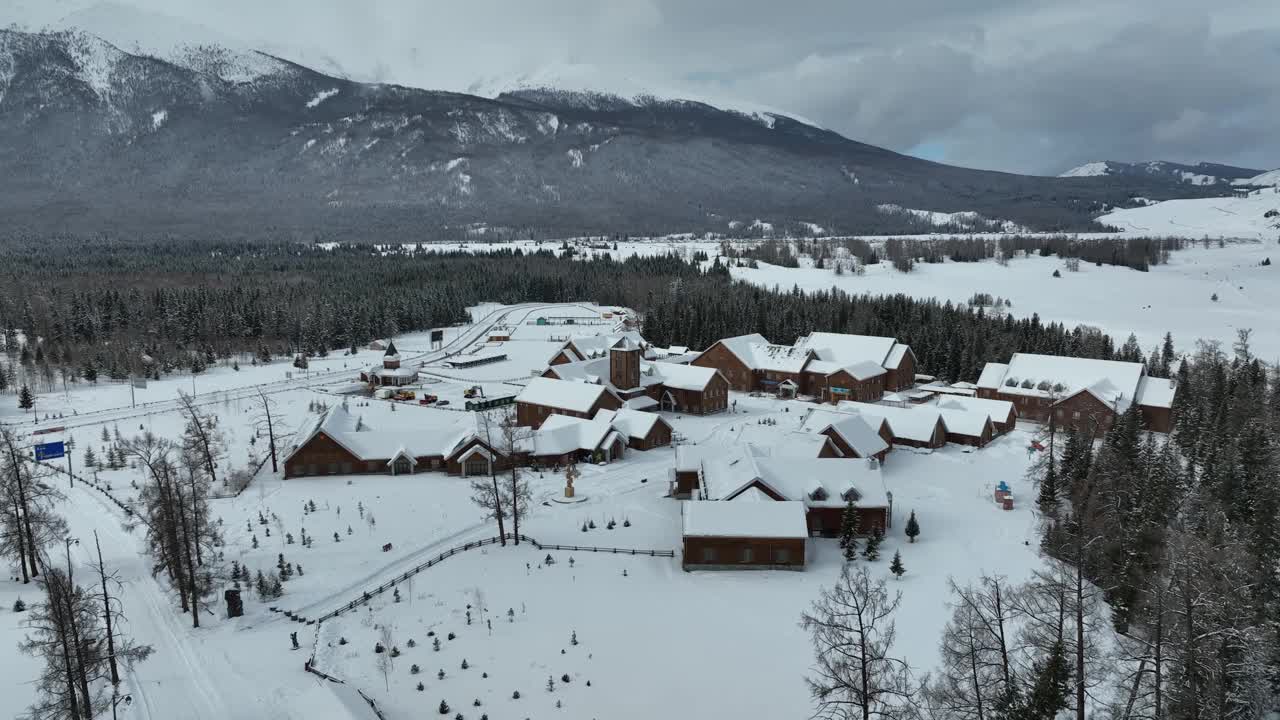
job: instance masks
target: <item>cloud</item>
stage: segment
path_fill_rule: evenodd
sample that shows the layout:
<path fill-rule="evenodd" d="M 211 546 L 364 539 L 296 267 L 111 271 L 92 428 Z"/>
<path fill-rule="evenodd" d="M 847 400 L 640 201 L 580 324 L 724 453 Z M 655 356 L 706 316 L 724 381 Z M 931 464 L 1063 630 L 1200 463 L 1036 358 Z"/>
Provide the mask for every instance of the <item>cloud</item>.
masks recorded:
<path fill-rule="evenodd" d="M 548 0 L 528 4 L 509 0 L 220 0 L 118 0 L 142 11 L 162 13 L 307 63 L 360 78 L 463 91 L 482 81 L 525 76 L 554 78 L 570 67 L 573 83 L 629 92 L 640 87 L 695 97 L 732 98 L 788 110 L 858 140 L 902 151 L 923 147 L 952 163 L 1022 172 L 1053 173 L 1089 160 L 1212 160 L 1267 168 L 1280 165 L 1280 134 L 1273 131 L 1280 104 L 1274 78 L 1280 77 L 1280 5 L 1273 0 L 1071 0 L 919 0 L 909 3 L 821 0 Z M 0 11 L 0 22 L 46 23 L 96 4 L 91 0 L 11 0 Z M 168 41 L 150 26 L 138 46 Z"/>

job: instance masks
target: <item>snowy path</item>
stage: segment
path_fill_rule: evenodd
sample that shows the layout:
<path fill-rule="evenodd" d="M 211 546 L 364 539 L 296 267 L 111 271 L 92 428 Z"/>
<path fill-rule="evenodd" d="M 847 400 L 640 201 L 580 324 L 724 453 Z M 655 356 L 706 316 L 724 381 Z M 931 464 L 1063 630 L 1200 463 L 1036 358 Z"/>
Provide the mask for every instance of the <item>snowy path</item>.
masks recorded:
<path fill-rule="evenodd" d="M 149 559 L 141 554 L 142 530 L 131 533 L 121 528 L 119 511 L 93 491 L 80 484 L 67 491 L 67 501 L 62 506 L 72 536 L 81 542 L 71 550 L 75 576 L 79 583 L 88 583 L 94 558 L 93 531 L 98 531 L 107 568 L 116 571 L 124 585 L 118 592 L 127 619 L 121 629 L 137 642 L 153 645 L 153 656 L 125 672 L 125 691 L 134 695 L 129 711 L 146 720 L 218 720 L 292 717 L 293 700 L 305 692 L 315 696 L 315 679 L 291 664 L 292 658 L 264 651 L 260 644 L 265 640 L 279 643 L 272 648 L 284 648 L 288 636 L 265 638 L 259 635 L 239 634 L 233 623 L 205 614 L 200 630 L 190 628 L 190 615 L 180 615 L 175 602 L 150 574 Z M 336 696 L 323 692 L 321 704 L 334 706 L 326 717 L 350 717 Z"/>

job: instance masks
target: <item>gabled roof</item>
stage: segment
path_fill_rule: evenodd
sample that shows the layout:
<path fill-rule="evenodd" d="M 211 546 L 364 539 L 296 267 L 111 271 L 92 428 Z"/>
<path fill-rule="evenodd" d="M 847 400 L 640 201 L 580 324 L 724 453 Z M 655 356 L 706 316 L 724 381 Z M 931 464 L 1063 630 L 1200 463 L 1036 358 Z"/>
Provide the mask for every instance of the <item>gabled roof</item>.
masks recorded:
<path fill-rule="evenodd" d="M 809 537 L 804 504 L 799 502 L 736 502 L 732 503 L 693 501 L 686 501 L 682 507 L 682 524 L 684 537 L 739 537 L 762 538 L 803 539 Z"/>
<path fill-rule="evenodd" d="M 823 425 L 822 416 L 813 424 L 806 422 L 805 427 L 824 425 L 814 431 L 823 434 L 829 430 L 840 437 L 863 458 L 872 457 L 885 450 L 890 449 L 888 445 L 875 429 L 861 416 L 854 414 L 840 414 L 844 417 L 831 418 Z"/>
<path fill-rule="evenodd" d="M 653 363 L 642 363 L 642 369 L 652 369 L 666 387 L 677 389 L 701 392 L 705 390 L 711 382 L 720 372 L 714 368 L 688 365 L 665 362 L 655 362 Z"/>
<path fill-rule="evenodd" d="M 539 377 L 532 379 L 517 396 L 516 401 L 584 413 L 588 412 L 608 390 L 602 385 L 549 378 Z M 562 365 L 552 368 L 558 370 L 567 366 Z"/>
<path fill-rule="evenodd" d="M 579 335 L 571 337 L 564 345 L 564 349 L 576 348 L 579 353 L 578 361 L 607 356 L 607 351 L 621 340 L 625 339 L 636 346 L 642 348 L 647 347 L 648 343 L 637 331 L 627 331 L 622 333 L 613 333 L 601 335 Z"/>
<path fill-rule="evenodd" d="M 1003 383 L 1004 378 L 1008 371 L 1008 364 L 989 362 L 984 367 L 977 384 L 978 388 L 985 389 L 999 390 Z"/>
<path fill-rule="evenodd" d="M 915 441 L 926 442 L 931 440 L 937 424 L 943 420 L 937 408 L 923 405 L 913 406 L 905 408 L 848 401 L 842 401 L 837 406 L 843 410 L 852 410 L 869 417 L 887 420 L 895 438 L 902 438 Z"/>
<path fill-rule="evenodd" d="M 992 422 L 988 413 L 981 410 L 948 407 L 939 405 L 938 410 L 949 433 L 974 437 L 981 437 Z"/>
<path fill-rule="evenodd" d="M 768 341 L 761 335 L 757 333 L 752 334 L 744 335 L 721 339 L 717 342 L 722 345 L 745 365 L 749 368 L 754 368 L 754 359 L 751 345 L 769 345 Z"/>
<path fill-rule="evenodd" d="M 1087 390 L 1117 412 L 1124 412 L 1134 400 L 1145 368 L 1139 363 L 1023 353 L 1014 353 L 996 390 L 1004 393 L 1040 397 L 1065 398 Z M 980 387 L 988 387 L 980 380 Z M 984 368 L 983 379 L 988 379 Z"/>
<path fill-rule="evenodd" d="M 960 396 L 948 396 L 939 400 L 938 407 L 985 412 L 993 422 L 1000 423 L 1007 422 L 1014 414 L 1015 406 L 1011 401 L 994 399 L 988 399 Z"/>
<path fill-rule="evenodd" d="M 844 370 L 852 377 L 856 380 L 862 381 L 886 374 L 885 368 L 879 364 L 869 361 L 860 361 L 844 367 Z"/>
<path fill-rule="evenodd" d="M 619 410 L 599 410 L 593 419 L 594 421 L 608 424 L 629 437 L 640 439 L 646 438 L 657 424 L 661 423 L 670 427 L 669 423 L 655 413 L 623 408 Z"/>
<path fill-rule="evenodd" d="M 909 346 L 896 342 L 892 349 L 888 355 L 884 363 L 884 367 L 894 369 L 898 368 L 907 354 L 912 352 Z"/>
<path fill-rule="evenodd" d="M 869 361 L 881 366 L 885 366 L 896 343 L 895 338 L 824 332 L 813 332 L 797 341 L 797 346 L 803 346 L 815 351 L 819 359 L 832 361 L 844 366 L 863 361 Z"/>
<path fill-rule="evenodd" d="M 812 356 L 812 350 L 795 346 L 761 343 L 756 343 L 748 346 L 751 360 L 748 364 L 752 369 L 792 373 L 800 373 Z"/>
<path fill-rule="evenodd" d="M 1176 382 L 1171 379 L 1157 378 L 1145 376 L 1140 383 L 1137 393 L 1137 402 L 1140 406 L 1162 408 L 1171 408 L 1176 392 Z"/>
<path fill-rule="evenodd" d="M 556 456 L 575 451 L 591 452 L 612 442 L 612 438 L 620 436 L 609 423 L 560 415 L 552 415 L 531 435 L 526 443 L 529 453 L 535 456 Z"/>
<path fill-rule="evenodd" d="M 389 340 L 388 345 L 384 354 L 384 359 L 399 359 L 400 357 L 393 340 Z"/>
<path fill-rule="evenodd" d="M 448 457 L 459 445 L 476 436 L 475 421 L 473 414 L 467 414 L 458 419 L 451 419 L 448 424 L 422 427 L 410 430 L 379 431 L 361 423 L 341 406 L 337 404 L 315 418 L 297 434 L 298 441 L 285 459 L 287 461 L 322 433 L 360 461 L 389 460 L 401 453 L 413 458 L 424 457 Z M 355 430 L 359 423 L 362 429 Z"/>

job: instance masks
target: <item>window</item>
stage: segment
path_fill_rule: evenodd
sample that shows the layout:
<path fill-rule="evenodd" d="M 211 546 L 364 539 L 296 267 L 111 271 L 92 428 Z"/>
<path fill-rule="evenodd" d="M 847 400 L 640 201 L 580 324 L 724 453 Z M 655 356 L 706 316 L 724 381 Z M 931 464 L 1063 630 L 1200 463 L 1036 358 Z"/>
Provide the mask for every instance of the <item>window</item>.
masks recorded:
<path fill-rule="evenodd" d="M 750 547 L 744 547 L 741 552 L 741 563 L 749 563 L 753 562 L 754 556 L 754 549 Z"/>
<path fill-rule="evenodd" d="M 715 561 L 715 549 L 711 547 L 703 547 L 701 555 L 703 563 L 711 563 Z"/>
<path fill-rule="evenodd" d="M 774 563 L 780 565 L 790 564 L 790 551 L 786 548 L 776 548 L 773 553 L 774 557 Z"/>
<path fill-rule="evenodd" d="M 1072 413 L 1073 420 L 1079 420 L 1081 417 L 1081 413 L 1077 411 L 1076 411 Z"/>
<path fill-rule="evenodd" d="M 342 474 L 351 474 L 353 468 L 352 463 L 348 462 L 342 464 L 341 469 Z"/>
<path fill-rule="evenodd" d="M 472 456 L 465 461 L 464 474 L 469 476 L 478 475 L 484 475 L 489 473 L 489 464 L 486 458 L 478 454 Z"/>
<path fill-rule="evenodd" d="M 328 467 L 328 474 L 338 474 L 341 466 L 337 463 L 331 463 Z"/>

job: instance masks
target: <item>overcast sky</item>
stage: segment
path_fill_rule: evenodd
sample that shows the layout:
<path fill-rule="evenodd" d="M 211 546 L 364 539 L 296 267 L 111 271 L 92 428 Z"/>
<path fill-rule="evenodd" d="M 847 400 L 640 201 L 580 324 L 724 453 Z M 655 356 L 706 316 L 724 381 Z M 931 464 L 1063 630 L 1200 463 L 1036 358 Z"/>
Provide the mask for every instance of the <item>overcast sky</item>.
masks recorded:
<path fill-rule="evenodd" d="M 859 140 L 959 165 L 1050 175 L 1094 159 L 1216 161 L 1269 169 L 1280 166 L 1280 0 L 876 0 L 464 0 L 120 0 L 119 5 L 166 14 L 190 24 L 183 32 L 207 31 L 357 77 L 442 89 L 492 88 L 495 80 L 529 76 L 600 88 L 639 89 L 748 102 L 788 111 Z M 0 0 L 0 21 L 51 22 L 70 14 L 125 40 L 131 32 L 140 45 L 169 42 L 163 24 L 131 19 L 114 27 L 103 17 L 128 16 L 127 10 L 92 8 L 90 0 Z"/>

